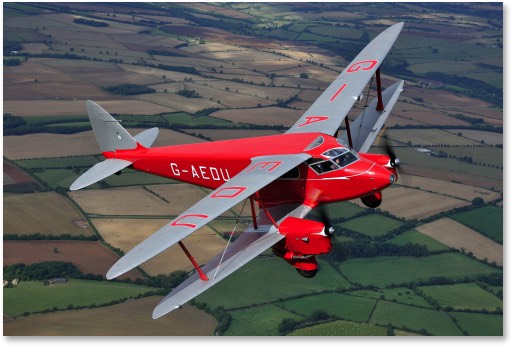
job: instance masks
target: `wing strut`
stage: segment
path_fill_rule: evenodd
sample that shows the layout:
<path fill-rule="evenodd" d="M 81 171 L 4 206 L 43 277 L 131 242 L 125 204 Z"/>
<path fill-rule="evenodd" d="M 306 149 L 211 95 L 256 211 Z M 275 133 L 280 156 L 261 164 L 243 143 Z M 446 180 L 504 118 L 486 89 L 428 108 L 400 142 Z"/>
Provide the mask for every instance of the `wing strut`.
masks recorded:
<path fill-rule="evenodd" d="M 348 143 L 351 148 L 353 147 L 351 134 L 350 130 L 350 126 L 348 117 L 349 116 L 345 117 L 345 125 L 347 133 L 348 141 L 350 143 Z"/>
<path fill-rule="evenodd" d="M 263 210 L 273 225 L 276 229 L 279 229 L 279 227 L 271 215 L 265 207 L 261 201 L 257 192 L 253 196 L 259 204 L 259 205 Z"/>
<path fill-rule="evenodd" d="M 255 230 L 258 229 L 257 220 L 255 211 L 254 200 L 252 195 L 250 198 L 251 210 L 253 222 L 253 227 Z"/>
<path fill-rule="evenodd" d="M 205 273 L 204 273 L 195 260 L 195 259 L 190 253 L 182 242 L 182 241 L 177 242 L 186 255 L 191 262 L 198 273 L 201 280 L 206 281 L 210 280 L 209 279 Z"/>
<path fill-rule="evenodd" d="M 381 80 L 380 75 L 380 67 L 376 70 L 375 77 L 376 75 L 377 94 L 378 100 L 376 108 L 377 111 L 382 111 L 384 110 L 384 106 L 382 96 Z"/>

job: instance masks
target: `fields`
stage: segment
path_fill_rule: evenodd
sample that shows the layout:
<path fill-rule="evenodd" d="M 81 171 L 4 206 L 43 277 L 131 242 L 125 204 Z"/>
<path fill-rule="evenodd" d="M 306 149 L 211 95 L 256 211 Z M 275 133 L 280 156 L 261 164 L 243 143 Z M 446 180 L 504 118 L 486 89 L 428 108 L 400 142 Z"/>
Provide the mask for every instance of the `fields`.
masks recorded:
<path fill-rule="evenodd" d="M 165 225 L 168 220 L 160 219 L 124 219 L 94 218 L 93 223 L 98 231 L 107 242 L 115 247 L 127 252 L 146 238 Z M 206 262 L 224 249 L 226 242 L 207 225 L 183 241 L 191 253 L 193 253 L 196 260 L 200 265 Z M 167 274 L 179 270 L 190 270 L 194 268 L 183 252 L 178 246 L 173 246 L 145 263 L 140 267 L 152 275 L 157 275 L 163 273 Z"/>
<path fill-rule="evenodd" d="M 30 264 L 48 261 L 53 261 L 72 262 L 84 274 L 89 274 L 100 275 L 104 277 L 108 270 L 120 257 L 97 242 L 91 241 L 54 240 L 40 240 L 38 241 L 4 241 L 3 254 L 3 260 L 4 266 L 20 263 Z M 132 280 L 143 277 L 136 269 L 120 276 L 120 280 L 128 278 Z"/>
<path fill-rule="evenodd" d="M 5 194 L 3 199 L 4 203 L 4 212 L 10 216 L 4 219 L 4 234 L 18 234 L 18 235 L 39 233 L 55 235 L 68 234 L 76 236 L 80 235 L 89 236 L 94 234 L 88 225 L 84 222 L 84 215 L 69 200 L 54 192 L 40 192 L 42 193 L 24 194 Z"/>
<path fill-rule="evenodd" d="M 503 262 L 503 246 L 497 243 L 477 232 L 451 219 L 445 218 L 417 227 L 418 231 L 435 239 L 447 245 L 448 246 L 472 252 L 476 257 L 483 260 L 485 257 L 490 263 L 494 261 L 502 266 Z"/>
<path fill-rule="evenodd" d="M 310 327 L 299 329 L 289 334 L 291 336 L 382 336 L 386 335 L 386 331 L 384 327 L 382 327 L 366 324 L 357 323 L 341 320 L 339 321 L 331 322 Z"/>
<path fill-rule="evenodd" d="M 186 144 L 284 133 L 308 108 L 369 41 L 388 26 L 403 20 L 405 27 L 381 67 L 383 88 L 402 78 L 406 85 L 383 130 L 401 161 L 398 183 L 383 192 L 383 204 L 372 213 L 358 199 L 325 206 L 337 230 L 333 253 L 319 257 L 319 273 L 307 280 L 268 250 L 195 300 L 212 310 L 220 307 L 232 320 L 224 335 L 277 335 L 282 319 L 291 318 L 298 323 L 291 335 L 435 335 L 503 335 L 503 154 L 503 5 L 491 3 L 380 3 L 371 5 L 356 3 L 94 3 L 4 3 L 4 58 L 21 64 L 3 67 L 4 111 L 21 118 L 4 117 L 4 263 L 35 263 L 51 260 L 72 261 L 82 272 L 103 275 L 120 256 L 107 248 L 111 246 L 125 252 L 208 194 L 204 189 L 128 169 L 82 191 L 70 192 L 68 187 L 82 172 L 103 159 L 86 115 L 85 100 L 95 100 L 134 134 L 152 127 L 161 128 L 154 146 Z M 209 314 L 190 305 L 154 321 L 150 313 L 162 297 L 130 299 L 155 288 L 102 281 L 72 280 L 68 285 L 48 287 L 24 281 L 15 288 L 4 288 L 4 335 L 213 335 L 218 322 Z M 232 231 L 239 204 L 183 241 L 201 265 L 226 247 L 225 233 Z M 134 280 L 193 268 L 180 248 L 175 245 L 123 277 Z M 152 88 L 155 92 L 132 95 L 112 94 L 104 88 L 129 83 Z M 375 83 L 367 88 L 348 116 L 350 121 L 365 110 L 366 97 L 376 97 Z M 447 154 L 444 159 L 419 153 L 419 147 Z M 385 152 L 385 141 L 378 138 L 369 152 Z M 313 322 L 312 313 L 321 309 L 332 317 Z M 38 313 L 70 306 L 87 305 L 85 309 Z M 103 23 L 99 26 L 74 22 L 77 17 Z M 92 307 L 125 298 L 129 300 L 107 307 Z M 102 241 L 77 240 L 82 236 L 95 236 Z M 16 235 L 30 240 L 6 240 Z M 250 223 L 247 205 L 243 217 Z M 34 240 L 49 235 L 55 240 Z M 318 220 L 318 210 L 308 216 Z"/>
<path fill-rule="evenodd" d="M 462 255 L 449 253 L 444 254 L 434 255 L 426 257 L 379 257 L 364 259 L 351 259 L 340 265 L 340 270 L 346 275 L 349 280 L 359 282 L 365 285 L 373 285 L 379 287 L 383 287 L 390 284 L 397 284 L 419 280 L 426 280 L 433 276 L 439 275 L 439 268 L 443 268 L 442 276 L 460 279 L 466 276 L 473 277 L 478 274 L 487 274 L 498 271 L 483 264 L 473 261 Z"/>
<path fill-rule="evenodd" d="M 186 336 L 197 335 L 212 335 L 217 322 L 213 317 L 188 305 L 175 314 L 170 314 L 156 320 L 151 319 L 152 308 L 162 299 L 157 296 L 128 301 L 124 303 L 102 308 L 56 312 L 42 315 L 33 315 L 23 318 L 18 318 L 14 320 L 4 321 L 4 335 L 42 335 L 55 336 L 66 335 L 70 336 L 99 335 L 125 336 L 129 335 L 138 336 L 144 335 L 151 336 L 157 335 L 161 336 L 178 335 Z"/>
<path fill-rule="evenodd" d="M 482 208 L 460 213 L 451 217 L 455 220 L 466 225 L 499 243 L 503 243 L 503 209 L 501 208 L 491 206 L 487 206 Z"/>
<path fill-rule="evenodd" d="M 26 312 L 38 312 L 55 307 L 58 309 L 66 309 L 68 305 L 81 306 L 97 305 L 124 298 L 134 297 L 145 293 L 154 290 L 153 288 L 122 283 L 90 281 L 84 280 L 72 279 L 64 284 L 58 284 L 50 286 L 44 286 L 41 281 L 28 281 L 19 283 L 17 287 L 12 289 L 4 289 L 4 313 L 10 316 L 18 316 Z"/>
<path fill-rule="evenodd" d="M 439 213 L 443 211 L 470 204 L 466 201 L 420 190 L 397 186 L 393 186 L 383 191 L 382 203 L 380 208 L 400 217 L 404 217 L 408 219 L 422 219 Z M 364 206 L 360 200 L 353 201 L 360 206 Z"/>

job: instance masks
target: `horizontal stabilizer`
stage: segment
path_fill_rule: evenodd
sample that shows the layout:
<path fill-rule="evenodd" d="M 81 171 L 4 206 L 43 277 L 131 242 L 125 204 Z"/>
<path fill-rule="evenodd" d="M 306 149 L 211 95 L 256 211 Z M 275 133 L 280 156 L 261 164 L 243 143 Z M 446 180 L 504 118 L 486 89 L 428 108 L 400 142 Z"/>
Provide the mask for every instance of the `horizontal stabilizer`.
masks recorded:
<path fill-rule="evenodd" d="M 131 165 L 133 163 L 125 160 L 117 159 L 108 159 L 95 165 L 83 174 L 71 185 L 70 190 L 75 191 L 95 183 Z"/>
<path fill-rule="evenodd" d="M 155 127 L 144 131 L 134 136 L 134 139 L 140 144 L 146 148 L 150 148 L 151 146 L 158 136 L 159 130 L 157 127 Z"/>
<path fill-rule="evenodd" d="M 382 128 L 397 100 L 399 95 L 403 90 L 404 81 L 400 81 L 392 85 L 382 92 L 382 97 L 385 107 L 383 111 L 376 110 L 378 100 L 377 98 L 373 99 L 369 106 L 365 108 L 361 114 L 351 123 L 350 127 L 353 149 L 359 152 L 366 153 L 370 148 L 379 132 Z M 348 137 L 346 133 L 340 138 L 348 143 Z"/>

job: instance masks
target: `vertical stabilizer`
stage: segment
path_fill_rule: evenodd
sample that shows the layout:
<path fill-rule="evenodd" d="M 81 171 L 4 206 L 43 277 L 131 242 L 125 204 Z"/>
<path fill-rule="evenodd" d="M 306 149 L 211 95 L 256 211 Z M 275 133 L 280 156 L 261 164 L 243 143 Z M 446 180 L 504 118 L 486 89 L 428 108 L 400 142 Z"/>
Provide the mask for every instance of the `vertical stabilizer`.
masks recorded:
<path fill-rule="evenodd" d="M 102 152 L 113 152 L 117 150 L 124 150 L 135 149 L 137 146 L 137 142 L 120 124 L 117 120 L 113 118 L 110 114 L 97 104 L 95 102 L 88 100 L 86 104 L 88 115 L 95 135 L 99 146 Z"/>

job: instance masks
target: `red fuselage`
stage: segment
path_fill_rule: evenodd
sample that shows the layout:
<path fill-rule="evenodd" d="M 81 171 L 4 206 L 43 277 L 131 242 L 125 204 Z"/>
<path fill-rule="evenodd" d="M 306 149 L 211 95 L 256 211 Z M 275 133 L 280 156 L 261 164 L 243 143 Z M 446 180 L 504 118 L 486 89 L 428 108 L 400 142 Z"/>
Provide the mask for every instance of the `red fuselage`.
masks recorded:
<path fill-rule="evenodd" d="M 131 150 L 103 153 L 106 158 L 117 158 L 133 162 L 132 168 L 140 171 L 165 177 L 212 189 L 216 189 L 249 165 L 253 157 L 273 155 L 308 153 L 312 158 L 264 188 L 259 192 L 260 200 L 264 205 L 269 207 L 285 203 L 298 203 L 305 204 L 313 208 L 320 204 L 348 200 L 374 194 L 392 184 L 396 178 L 396 173 L 393 168 L 383 166 L 389 162 L 389 157 L 384 155 L 361 154 L 346 166 L 338 166 L 331 170 L 321 171 L 318 167 L 321 164 L 325 166 L 331 163 L 325 153 L 333 149 L 346 152 L 345 145 L 334 137 L 318 133 L 295 133 L 251 138 L 152 148 L 139 147 L 135 150 Z M 313 168 L 315 162 L 322 162 L 317 165 Z"/>

